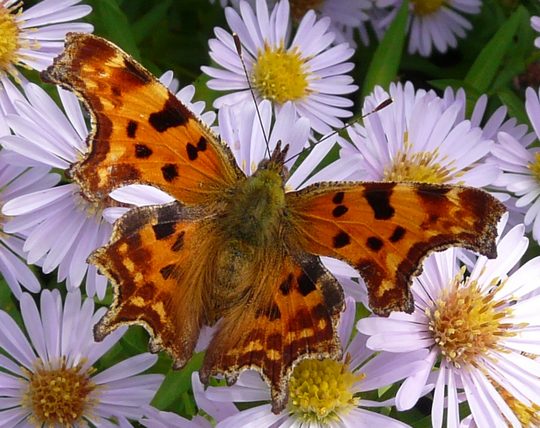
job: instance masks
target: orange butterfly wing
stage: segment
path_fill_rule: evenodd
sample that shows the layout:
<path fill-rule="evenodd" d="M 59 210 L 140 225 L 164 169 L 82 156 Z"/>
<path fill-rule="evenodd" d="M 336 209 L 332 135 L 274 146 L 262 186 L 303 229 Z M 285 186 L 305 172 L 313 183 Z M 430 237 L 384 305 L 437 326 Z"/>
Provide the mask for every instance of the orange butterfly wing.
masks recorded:
<path fill-rule="evenodd" d="M 182 207 L 177 201 L 165 205 L 140 207 L 131 210 L 116 222 L 110 242 L 93 253 L 90 259 L 113 283 L 115 295 L 113 304 L 95 328 L 96 339 L 101 340 L 120 325 L 140 324 L 152 334 L 150 349 L 154 352 L 163 349 L 167 350 L 175 360 L 175 365 L 180 368 L 190 359 L 205 317 L 203 301 L 208 290 L 202 283 L 204 276 L 199 260 L 202 256 L 199 252 L 204 251 L 199 244 L 206 241 L 208 219 L 199 210 Z"/>
<path fill-rule="evenodd" d="M 505 209 L 503 205 L 487 193 L 478 189 L 455 186 L 414 183 L 326 183 L 310 186 L 298 192 L 286 193 L 287 200 L 295 235 L 304 251 L 314 254 L 341 259 L 357 269 L 365 281 L 369 292 L 369 303 L 374 312 L 381 315 L 387 315 L 392 311 L 413 312 L 413 301 L 409 288 L 411 277 L 421 272 L 421 261 L 430 251 L 441 250 L 451 246 L 461 246 L 492 257 L 496 256 L 495 239 L 497 235 L 496 224 Z"/>
<path fill-rule="evenodd" d="M 76 93 L 87 105 L 92 115 L 93 130 L 89 140 L 90 149 L 83 161 L 74 165 L 71 172 L 89 199 L 105 199 L 114 188 L 133 183 L 146 184 L 158 187 L 182 202 L 192 204 L 203 203 L 235 182 L 243 173 L 237 168 L 231 153 L 203 123 L 153 76 L 128 55 L 106 40 L 90 34 L 71 33 L 67 36 L 65 50 L 42 75 L 43 80 L 58 84 Z"/>

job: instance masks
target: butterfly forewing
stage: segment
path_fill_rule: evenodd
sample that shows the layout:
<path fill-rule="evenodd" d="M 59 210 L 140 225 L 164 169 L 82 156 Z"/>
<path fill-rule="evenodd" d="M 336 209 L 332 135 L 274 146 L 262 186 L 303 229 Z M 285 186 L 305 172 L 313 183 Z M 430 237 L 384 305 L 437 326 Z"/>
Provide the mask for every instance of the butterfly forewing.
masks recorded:
<path fill-rule="evenodd" d="M 62 85 L 75 92 L 84 100 L 93 116 L 95 126 L 89 139 L 89 152 L 83 161 L 75 165 L 71 172 L 90 199 L 104 199 L 112 189 L 131 183 L 148 184 L 158 187 L 182 202 L 192 204 L 205 202 L 234 183 L 243 174 L 236 166 L 229 150 L 221 144 L 207 127 L 154 77 L 128 55 L 106 40 L 93 35 L 72 33 L 68 35 L 65 50 L 42 75 L 45 80 Z"/>
<path fill-rule="evenodd" d="M 492 257 L 496 255 L 495 239 L 497 222 L 504 210 L 503 205 L 487 193 L 473 188 L 415 183 L 328 183 L 308 187 L 300 191 L 286 194 L 295 236 L 305 252 L 342 259 L 357 269 L 367 284 L 371 309 L 381 315 L 387 315 L 392 311 L 413 312 L 413 303 L 409 287 L 412 275 L 420 273 L 422 259 L 431 251 L 444 249 L 450 246 L 461 246 Z"/>

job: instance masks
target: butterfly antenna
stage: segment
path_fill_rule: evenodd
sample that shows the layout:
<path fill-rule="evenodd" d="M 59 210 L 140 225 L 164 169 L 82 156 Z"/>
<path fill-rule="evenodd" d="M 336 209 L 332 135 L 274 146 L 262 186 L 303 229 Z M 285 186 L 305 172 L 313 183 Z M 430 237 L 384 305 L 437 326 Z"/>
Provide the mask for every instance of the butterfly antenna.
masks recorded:
<path fill-rule="evenodd" d="M 265 131 L 255 95 L 244 60 L 243 60 L 241 43 L 237 33 L 233 33 L 232 35 L 239 58 L 242 65 L 243 69 L 248 85 L 255 107 L 256 112 L 261 128 L 265 142 L 266 146 L 266 150 L 268 158 L 272 157 L 271 156 L 269 146 L 269 141 Z"/>
<path fill-rule="evenodd" d="M 285 161 L 286 163 L 292 160 L 301 155 L 304 150 L 311 150 L 314 146 L 319 144 L 323 142 L 354 124 L 364 119 L 372 114 L 377 112 L 383 109 L 392 104 L 393 100 L 392 98 L 388 98 L 375 107 L 374 109 L 363 115 L 358 117 L 344 125 L 342 128 L 338 129 L 327 135 L 309 147 L 294 155 Z"/>

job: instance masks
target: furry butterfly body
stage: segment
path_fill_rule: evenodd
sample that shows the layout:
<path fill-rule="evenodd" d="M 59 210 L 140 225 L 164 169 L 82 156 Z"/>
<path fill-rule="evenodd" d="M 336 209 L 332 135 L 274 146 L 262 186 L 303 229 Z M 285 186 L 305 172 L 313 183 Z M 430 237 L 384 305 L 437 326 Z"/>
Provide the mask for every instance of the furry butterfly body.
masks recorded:
<path fill-rule="evenodd" d="M 421 260 L 431 251 L 458 245 L 495 257 L 496 222 L 504 210 L 501 204 L 481 190 L 456 186 L 392 183 L 320 183 L 292 193 L 285 190 L 284 150 L 277 148 L 269 159 L 262 161 L 254 175 L 246 177 L 235 163 L 230 150 L 144 68 L 111 43 L 92 35 L 72 34 L 67 37 L 66 50 L 43 75 L 44 79 L 61 85 L 77 93 L 92 113 L 93 125 L 87 156 L 73 167 L 71 173 L 88 199 L 106 202 L 110 191 L 126 184 L 139 183 L 153 185 L 172 195 L 177 201 L 165 205 L 135 208 L 117 221 L 109 244 L 97 250 L 90 259 L 111 279 L 116 292 L 113 305 L 94 330 L 98 340 L 120 325 L 141 324 L 151 333 L 151 350 L 166 349 L 180 368 L 191 358 L 202 325 L 218 325 L 207 351 L 200 374 L 204 383 L 212 375 L 221 373 L 232 383 L 243 369 L 257 369 L 271 387 L 274 413 L 286 405 L 288 380 L 295 365 L 304 358 L 339 358 L 340 349 L 336 331 L 344 295 L 336 279 L 320 264 L 319 255 L 341 259 L 357 269 L 367 284 L 371 309 L 383 316 L 395 310 L 413 311 L 413 303 L 409 289 L 411 276 L 419 273 Z"/>

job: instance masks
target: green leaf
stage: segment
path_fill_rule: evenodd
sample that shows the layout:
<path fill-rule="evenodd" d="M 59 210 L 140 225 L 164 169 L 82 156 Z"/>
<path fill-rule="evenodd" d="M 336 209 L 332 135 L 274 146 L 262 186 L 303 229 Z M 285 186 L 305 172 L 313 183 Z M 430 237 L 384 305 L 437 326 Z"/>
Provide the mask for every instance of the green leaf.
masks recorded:
<path fill-rule="evenodd" d="M 465 82 L 481 93 L 487 92 L 491 85 L 506 55 L 513 43 L 513 39 L 517 31 L 522 20 L 522 15 L 526 13 L 521 5 L 512 16 L 505 22 L 482 50 L 468 72 L 465 78 Z"/>
<path fill-rule="evenodd" d="M 139 43 L 148 37 L 152 32 L 157 30 L 158 26 L 167 18 L 171 4 L 171 0 L 162 0 L 147 13 L 132 24 L 132 33 L 134 34 L 135 42 Z"/>
<path fill-rule="evenodd" d="M 532 128 L 528 116 L 525 109 L 524 103 L 522 98 L 517 95 L 514 91 L 505 88 L 498 91 L 497 95 L 500 100 L 508 109 L 508 113 L 511 117 L 515 117 L 519 123 L 526 124 L 531 130 Z"/>
<path fill-rule="evenodd" d="M 192 373 L 200 368 L 202 364 L 204 353 L 195 354 L 185 367 L 180 371 L 171 369 L 167 374 L 160 388 L 156 394 L 151 404 L 162 410 L 167 410 L 181 394 L 191 390 L 191 377 Z"/>
<path fill-rule="evenodd" d="M 430 80 L 428 83 L 435 88 L 444 91 L 448 87 L 450 87 L 456 91 L 461 88 L 465 89 L 468 99 L 475 101 L 481 94 L 475 88 L 464 81 L 456 79 L 439 79 L 435 80 Z"/>
<path fill-rule="evenodd" d="M 377 85 L 387 88 L 391 82 L 395 79 L 398 71 L 406 38 L 406 30 L 409 12 L 408 0 L 404 0 L 394 20 L 386 32 L 373 56 L 371 63 L 366 75 L 362 89 L 362 97 L 368 95 L 373 89 Z"/>
<path fill-rule="evenodd" d="M 101 35 L 119 46 L 135 58 L 140 61 L 140 53 L 133 35 L 132 27 L 123 11 L 119 7 L 117 0 L 94 0 L 92 3 L 93 6 L 92 21 L 95 27 L 95 33 Z"/>

